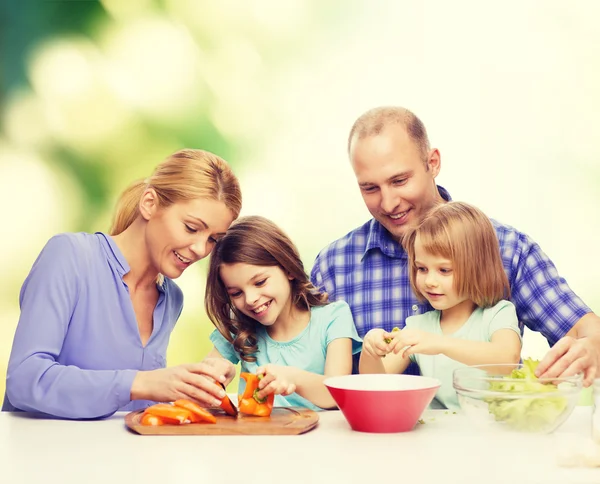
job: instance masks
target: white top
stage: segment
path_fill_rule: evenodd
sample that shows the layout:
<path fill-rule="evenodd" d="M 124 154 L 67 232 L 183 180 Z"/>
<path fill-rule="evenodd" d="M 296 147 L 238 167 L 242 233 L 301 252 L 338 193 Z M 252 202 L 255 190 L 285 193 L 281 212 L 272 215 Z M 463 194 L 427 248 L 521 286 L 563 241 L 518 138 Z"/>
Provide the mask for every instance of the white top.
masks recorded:
<path fill-rule="evenodd" d="M 339 483 L 397 482 L 503 484 L 508 482 L 553 484 L 576 483 L 600 483 L 600 469 L 559 467 L 556 456 L 574 447 L 573 443 L 590 439 L 591 407 L 577 407 L 569 420 L 552 435 L 493 434 L 473 428 L 463 415 L 441 410 L 427 410 L 423 416 L 424 423 L 411 432 L 394 434 L 366 434 L 352 431 L 340 411 L 319 412 L 320 422 L 317 428 L 301 436 L 141 436 L 127 430 L 123 412 L 101 421 L 72 421 L 35 419 L 23 414 L 0 412 L 0 482 L 14 484 L 71 484 L 142 483 L 146 484 L 229 483 Z"/>

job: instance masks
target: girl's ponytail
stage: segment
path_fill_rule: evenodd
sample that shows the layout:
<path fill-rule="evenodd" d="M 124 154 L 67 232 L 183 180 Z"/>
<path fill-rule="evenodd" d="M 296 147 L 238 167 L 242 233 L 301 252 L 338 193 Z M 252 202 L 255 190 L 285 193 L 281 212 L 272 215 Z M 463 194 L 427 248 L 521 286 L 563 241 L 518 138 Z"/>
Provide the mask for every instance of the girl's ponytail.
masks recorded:
<path fill-rule="evenodd" d="M 139 179 L 130 184 L 122 193 L 117 203 L 113 220 L 109 233 L 112 236 L 118 235 L 130 226 L 139 214 L 139 203 L 143 192 L 147 184 L 143 179 Z"/>

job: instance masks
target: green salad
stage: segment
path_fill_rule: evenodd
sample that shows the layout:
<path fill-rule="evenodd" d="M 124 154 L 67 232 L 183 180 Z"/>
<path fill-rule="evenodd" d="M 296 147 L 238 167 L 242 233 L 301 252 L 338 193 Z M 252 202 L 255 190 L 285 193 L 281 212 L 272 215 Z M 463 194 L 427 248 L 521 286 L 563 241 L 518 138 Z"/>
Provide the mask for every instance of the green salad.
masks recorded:
<path fill-rule="evenodd" d="M 512 371 L 510 375 L 506 376 L 507 381 L 500 380 L 491 382 L 489 390 L 497 392 L 518 394 L 525 393 L 539 395 L 520 398 L 492 397 L 485 399 L 489 406 L 489 412 L 494 415 L 496 421 L 502 421 L 512 428 L 523 431 L 536 432 L 549 427 L 558 419 L 569 403 L 566 397 L 552 395 L 558 390 L 556 385 L 551 383 L 543 383 L 539 381 L 534 372 L 539 363 L 539 360 L 525 359 L 521 368 Z M 523 381 L 511 381 L 507 379 L 518 379 Z"/>

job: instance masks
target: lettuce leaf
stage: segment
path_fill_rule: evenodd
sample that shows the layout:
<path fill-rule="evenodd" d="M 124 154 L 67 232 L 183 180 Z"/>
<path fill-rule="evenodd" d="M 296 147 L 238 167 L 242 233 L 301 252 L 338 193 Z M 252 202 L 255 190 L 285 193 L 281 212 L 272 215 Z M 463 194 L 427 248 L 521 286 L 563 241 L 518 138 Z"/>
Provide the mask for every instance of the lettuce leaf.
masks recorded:
<path fill-rule="evenodd" d="M 484 399 L 488 404 L 489 412 L 494 416 L 496 421 L 504 422 L 513 429 L 532 432 L 543 431 L 551 428 L 566 408 L 568 404 L 567 398 L 562 396 L 552 396 L 558 390 L 557 386 L 551 383 L 541 383 L 533 373 L 539 364 L 539 360 L 525 359 L 521 368 L 513 370 L 505 379 L 518 379 L 523 381 L 504 381 L 500 380 L 491 382 L 488 390 L 516 395 L 512 397 L 492 397 Z M 516 397 L 522 393 L 533 394 L 540 394 L 540 396 L 534 396 Z"/>

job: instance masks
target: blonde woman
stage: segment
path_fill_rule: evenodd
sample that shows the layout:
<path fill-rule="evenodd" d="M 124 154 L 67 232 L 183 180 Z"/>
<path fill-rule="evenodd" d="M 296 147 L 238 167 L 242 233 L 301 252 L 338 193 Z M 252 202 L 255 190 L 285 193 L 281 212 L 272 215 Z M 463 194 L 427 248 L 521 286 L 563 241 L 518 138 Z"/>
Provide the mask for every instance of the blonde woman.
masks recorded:
<path fill-rule="evenodd" d="M 150 401 L 170 401 L 183 397 L 207 405 L 219 404 L 223 392 L 206 377 L 226 383 L 235 375 L 234 367 L 221 359 L 208 359 L 203 362 L 166 368 L 166 351 L 170 335 L 183 308 L 183 294 L 173 280 L 192 264 L 208 255 L 218 240 L 238 216 L 241 209 L 241 195 L 238 181 L 224 160 L 210 153 L 199 150 L 183 150 L 173 154 L 157 167 L 148 179 L 135 182 L 120 196 L 111 233 L 64 233 L 50 239 L 36 260 L 21 289 L 20 298 L 21 312 L 9 361 L 3 411 L 33 411 L 70 419 L 106 417 L 119 410 L 133 410 L 147 406 Z"/>
<path fill-rule="evenodd" d="M 521 335 L 514 305 L 509 300 L 509 285 L 502 263 L 495 231 L 489 219 L 477 208 L 461 202 L 450 202 L 434 207 L 416 227 L 406 233 L 403 241 L 408 257 L 411 287 L 419 299 L 428 301 L 435 310 L 406 318 L 406 326 L 402 331 L 392 332 L 376 329 L 369 331 L 365 338 L 359 367 L 361 373 L 403 373 L 411 360 L 417 362 L 422 375 L 438 378 L 442 383 L 431 406 L 441 408 L 459 408 L 458 401 L 452 385 L 452 372 L 463 365 L 516 363 L 520 361 Z"/>

